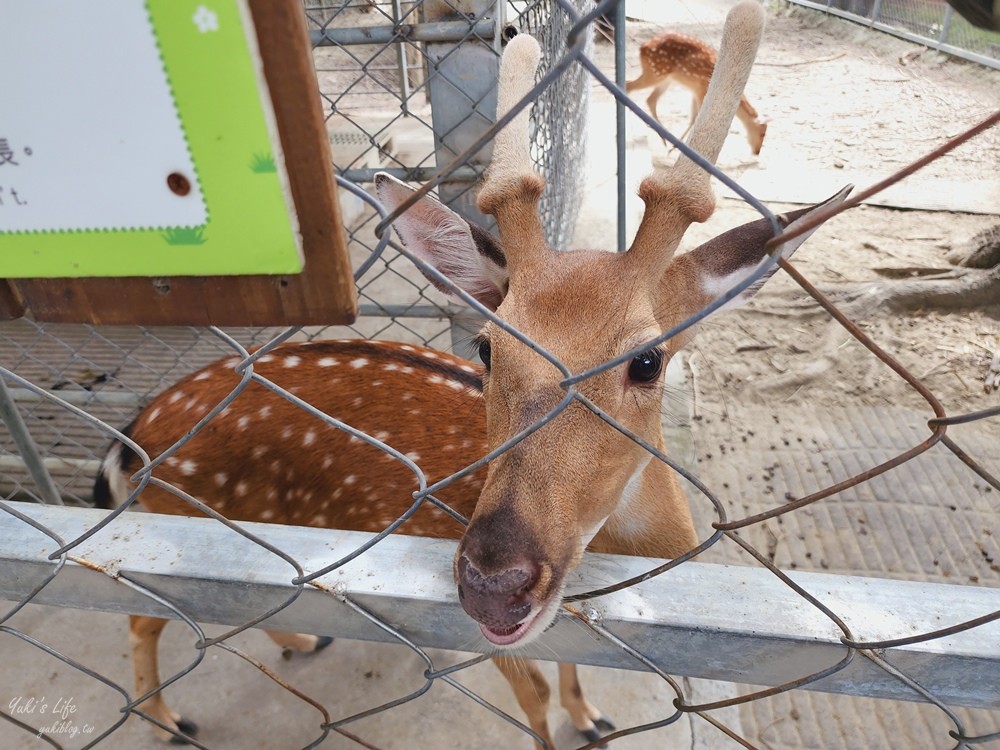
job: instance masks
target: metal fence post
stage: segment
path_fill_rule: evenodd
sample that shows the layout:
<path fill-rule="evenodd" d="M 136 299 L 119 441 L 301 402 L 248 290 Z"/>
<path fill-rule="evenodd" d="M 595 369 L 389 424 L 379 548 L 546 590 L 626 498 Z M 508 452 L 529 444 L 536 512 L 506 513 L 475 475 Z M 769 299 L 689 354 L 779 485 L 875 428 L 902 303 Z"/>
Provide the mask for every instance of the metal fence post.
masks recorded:
<path fill-rule="evenodd" d="M 423 5 L 426 22 L 466 20 L 470 22 L 470 35 L 459 43 L 426 43 L 426 51 L 429 68 L 428 86 L 431 103 L 436 161 L 439 168 L 444 166 L 471 144 L 496 120 L 496 81 L 499 69 L 499 31 L 502 27 L 502 5 L 492 0 L 434 0 Z M 450 180 L 442 183 L 438 189 L 440 199 L 470 220 L 492 230 L 495 224 L 492 218 L 481 213 L 476 209 L 474 182 Z M 470 331 L 478 329 L 479 321 L 453 319 L 451 330 L 453 351 L 460 356 L 473 357 L 474 353 L 469 346 Z M 473 21 L 494 20 L 492 37 L 488 39 L 471 33 Z M 470 160 L 470 166 L 484 169 L 492 152 L 488 146 Z"/>
<path fill-rule="evenodd" d="M 624 252 L 627 248 L 626 211 L 627 182 L 626 177 L 626 121 L 624 104 L 616 99 L 616 137 L 617 159 L 617 191 L 618 195 L 617 214 L 617 251 Z M 615 47 L 615 83 L 624 90 L 626 81 L 626 38 L 625 34 L 626 16 L 624 0 L 619 0 L 615 7 L 614 43 Z"/>
<path fill-rule="evenodd" d="M 871 11 L 870 19 L 873 21 L 877 21 L 880 17 L 882 4 L 882 0 L 875 0 L 874 4 Z"/>
<path fill-rule="evenodd" d="M 401 109 L 405 116 L 409 114 L 408 110 L 409 106 L 410 93 L 408 62 L 406 58 L 406 43 L 401 41 L 396 45 L 397 64 L 399 72 L 400 88 L 400 97 L 402 101 Z M 403 12 L 401 4 L 401 0 L 393 0 L 392 5 L 392 14 L 394 25 L 400 24 L 403 18 Z"/>
<path fill-rule="evenodd" d="M 946 5 L 942 22 L 942 27 L 938 39 L 939 43 L 945 43 L 947 42 L 954 11 L 950 5 Z"/>
<path fill-rule="evenodd" d="M 495 14 L 497 6 L 493 0 L 436 0 L 423 5 L 427 22 L 464 20 L 469 22 L 470 34 L 460 42 L 426 43 L 426 50 L 431 72 L 428 83 L 431 104 L 437 167 L 444 166 L 481 136 L 496 118 L 496 79 L 499 71 L 498 42 L 499 19 Z M 469 182 L 445 181 L 438 188 L 442 200 L 467 218 L 489 228 L 493 226 L 493 219 L 480 213 L 475 204 L 475 192 Z M 477 21 L 493 20 L 493 38 L 487 39 L 473 32 L 473 18 Z M 470 160 L 471 165 L 484 169 L 491 154 L 491 147 L 486 147 Z"/>
<path fill-rule="evenodd" d="M 60 493 L 44 464 L 42 457 L 24 422 L 5 381 L 0 377 L 0 417 L 6 425 L 27 469 L 38 488 L 40 497 L 46 504 L 63 505 Z"/>

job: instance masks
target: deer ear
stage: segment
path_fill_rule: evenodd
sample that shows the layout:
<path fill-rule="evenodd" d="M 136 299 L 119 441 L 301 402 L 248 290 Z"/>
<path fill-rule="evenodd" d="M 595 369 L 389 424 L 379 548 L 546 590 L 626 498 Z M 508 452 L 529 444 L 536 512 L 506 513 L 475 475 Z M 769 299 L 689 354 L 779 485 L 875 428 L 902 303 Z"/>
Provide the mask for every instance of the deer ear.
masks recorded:
<path fill-rule="evenodd" d="M 496 310 L 506 293 L 508 285 L 508 274 L 505 257 L 496 238 L 484 229 L 466 220 L 428 194 L 394 220 L 393 225 L 406 249 L 450 279 L 453 283 L 491 310 Z M 393 211 L 415 192 L 413 188 L 385 173 L 375 175 L 375 186 L 378 199 L 389 211 Z M 438 281 L 428 276 L 429 280 L 444 293 L 454 296 L 452 291 Z"/>
<path fill-rule="evenodd" d="M 691 313 L 710 303 L 755 272 L 766 259 L 765 244 L 773 235 L 772 227 L 765 218 L 735 228 L 716 237 L 688 253 L 678 257 L 666 273 L 686 273 L 692 276 L 692 285 L 701 292 L 692 296 L 697 306 Z M 778 215 L 779 222 L 786 228 L 794 227 L 820 211 L 843 202 L 854 186 L 848 185 L 829 199 L 813 206 Z M 754 296 L 779 267 L 775 264 L 760 278 L 712 314 L 742 306 Z M 815 227 L 782 245 L 782 257 L 789 258 L 819 227 Z"/>

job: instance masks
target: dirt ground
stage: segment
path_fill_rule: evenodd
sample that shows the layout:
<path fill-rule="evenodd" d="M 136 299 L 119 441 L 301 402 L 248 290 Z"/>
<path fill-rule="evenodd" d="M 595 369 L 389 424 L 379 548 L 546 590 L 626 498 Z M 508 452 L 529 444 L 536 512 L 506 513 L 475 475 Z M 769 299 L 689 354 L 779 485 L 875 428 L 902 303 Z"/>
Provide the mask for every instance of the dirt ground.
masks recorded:
<path fill-rule="evenodd" d="M 685 354 L 689 377 L 696 473 L 716 487 L 731 518 L 746 517 L 840 481 L 926 438 L 932 409 L 910 384 L 875 357 L 781 271 L 746 308 L 710 319 Z M 766 33 L 746 93 L 756 108 L 772 117 L 760 158 L 752 156 L 740 125 L 734 125 L 718 164 L 745 185 L 770 185 L 764 202 L 777 213 L 818 198 L 815 183 L 867 187 L 986 118 L 1000 106 L 1000 73 L 835 18 L 789 6 L 770 6 Z M 839 303 L 853 321 L 939 399 L 945 413 L 956 415 L 1000 406 L 1000 390 L 986 390 L 983 383 L 1000 348 L 1000 293 L 988 304 L 894 308 L 885 303 L 898 287 L 954 272 L 948 256 L 965 247 L 975 235 L 1000 223 L 1000 130 L 996 127 L 906 179 L 888 207 L 864 204 L 832 219 L 799 250 L 793 262 L 806 278 Z M 931 453 L 856 489 L 739 532 L 781 568 L 988 586 L 998 586 L 997 493 L 945 452 Z M 766 749 L 949 747 L 948 720 L 932 706 L 795 692 L 745 705 L 740 713 L 745 737 Z M 948 431 L 996 476 L 1000 454 L 1000 415 Z M 663 11 L 669 28 L 718 44 L 724 8 L 711 4 Z M 712 220 L 690 229 L 683 246 L 689 248 L 730 227 L 755 218 L 755 211 L 722 194 Z M 687 127 L 690 97 L 676 84 L 659 101 L 662 122 L 677 133 Z M 638 76 L 637 47 L 664 28 L 663 16 L 656 23 L 633 21 L 628 27 L 628 79 Z M 648 150 L 654 165 L 673 158 L 642 123 L 629 124 L 630 146 Z M 700 559 L 746 565 L 755 563 L 732 545 L 716 545 Z M 970 729 L 995 732 L 997 713 L 959 712 Z M 981 212 L 912 209 L 912 205 L 970 206 L 962 192 L 971 185 Z M 600 43 L 596 50 L 607 71 L 613 70 L 612 46 Z M 605 91 L 593 88 L 595 106 L 611 101 Z M 704 530 L 715 515 L 702 509 Z M 693 493 L 696 518 L 703 500 Z M 628 175 L 633 186 L 643 174 Z"/>
<path fill-rule="evenodd" d="M 1000 105 L 1000 73 L 838 19 L 789 5 L 769 9 L 767 29 L 746 92 L 756 108 L 772 117 L 760 159 L 753 157 L 737 123 L 719 162 L 736 179 L 749 170 L 784 170 L 808 180 L 814 174 L 843 175 L 842 183 L 887 175 L 988 116 Z M 984 379 L 994 354 L 1000 350 L 1000 296 L 994 306 L 949 310 L 929 308 L 903 313 L 880 308 L 877 302 L 892 284 L 954 268 L 945 257 L 983 230 L 1000 224 L 1000 128 L 996 127 L 931 164 L 903 185 L 959 185 L 966 180 L 993 180 L 995 215 L 859 206 L 833 219 L 798 252 L 794 263 L 810 281 L 837 299 L 863 291 L 867 304 L 845 307 L 863 329 L 935 393 L 950 414 L 1000 405 L 1000 391 L 985 392 Z M 836 404 L 848 399 L 858 405 L 907 404 L 919 409 L 924 400 L 785 278 L 775 278 L 749 307 L 721 324 L 707 323 L 693 350 L 693 358 L 709 376 L 700 406 L 713 410 L 754 403 L 767 407 L 774 403 Z M 693 227 L 686 242 L 698 241 L 720 229 L 754 218 L 753 211 L 734 200 L 721 200 L 716 216 L 707 225 Z M 706 10 L 696 19 L 679 10 L 669 28 L 717 43 L 722 28 Z M 662 97 L 659 108 L 664 125 L 682 130 L 688 121 L 688 93 L 676 84 Z M 633 21 L 628 27 L 628 78 L 638 75 L 636 48 L 661 30 L 660 24 Z M 655 161 L 666 153 L 641 125 L 633 137 L 649 139 Z M 734 352 L 721 369 L 713 369 L 713 358 L 720 352 Z M 599 43 L 597 53 L 611 66 L 612 46 Z M 769 202 L 772 211 L 791 209 L 793 205 Z M 608 95 L 594 87 L 595 102 Z M 785 191 L 795 201 L 796 184 Z M 643 103 L 647 91 L 634 94 Z M 1000 436 L 1000 419 L 992 427 Z"/>

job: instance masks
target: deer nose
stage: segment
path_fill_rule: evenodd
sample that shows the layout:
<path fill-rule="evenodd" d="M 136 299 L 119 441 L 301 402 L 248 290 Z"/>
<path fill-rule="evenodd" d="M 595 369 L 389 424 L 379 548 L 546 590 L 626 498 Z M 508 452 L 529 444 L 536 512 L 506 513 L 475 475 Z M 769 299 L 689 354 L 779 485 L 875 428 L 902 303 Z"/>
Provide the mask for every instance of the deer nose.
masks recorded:
<path fill-rule="evenodd" d="M 457 563 L 459 598 L 464 610 L 474 619 L 491 630 L 500 631 L 513 628 L 528 615 L 532 607 L 530 592 L 539 579 L 538 566 L 525 560 L 495 574 L 484 574 L 463 554 Z"/>

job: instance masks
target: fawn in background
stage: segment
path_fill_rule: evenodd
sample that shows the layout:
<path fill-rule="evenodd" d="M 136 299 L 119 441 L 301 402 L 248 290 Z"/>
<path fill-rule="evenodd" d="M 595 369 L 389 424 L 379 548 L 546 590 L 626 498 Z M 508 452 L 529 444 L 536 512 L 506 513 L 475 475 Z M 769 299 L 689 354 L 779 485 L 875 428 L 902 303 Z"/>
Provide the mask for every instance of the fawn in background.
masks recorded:
<path fill-rule="evenodd" d="M 711 46 L 695 38 L 682 34 L 666 32 L 653 38 L 641 45 L 639 53 L 641 72 L 639 77 L 626 83 L 627 93 L 653 86 L 653 91 L 646 100 L 651 114 L 662 125 L 657 113 L 658 100 L 672 81 L 677 81 L 689 89 L 692 95 L 692 107 L 690 123 L 682 138 L 689 132 L 703 104 L 716 64 L 717 54 Z M 755 156 L 760 153 L 770 118 L 757 112 L 746 97 L 742 95 L 736 114 L 745 127 L 749 144 Z"/>

